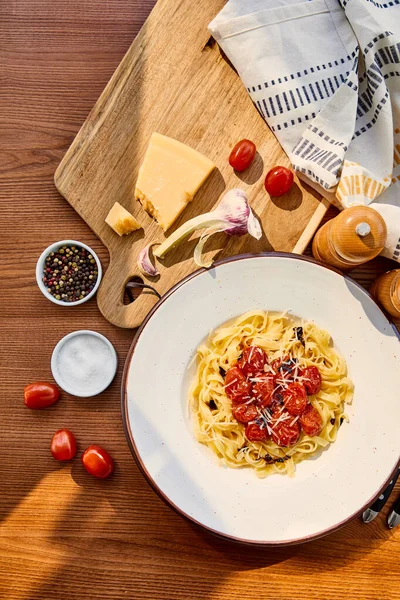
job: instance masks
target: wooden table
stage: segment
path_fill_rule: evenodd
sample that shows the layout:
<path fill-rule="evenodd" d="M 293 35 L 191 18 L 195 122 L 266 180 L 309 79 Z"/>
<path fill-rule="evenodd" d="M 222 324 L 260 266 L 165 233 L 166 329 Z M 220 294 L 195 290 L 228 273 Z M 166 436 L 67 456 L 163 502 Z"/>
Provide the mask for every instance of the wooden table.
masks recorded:
<path fill-rule="evenodd" d="M 145 481 L 130 454 L 122 429 L 119 393 L 122 367 L 134 332 L 116 329 L 102 318 L 94 301 L 73 309 L 61 308 L 45 300 L 36 286 L 34 271 L 37 256 L 50 242 L 70 237 L 92 244 L 106 266 L 107 252 L 55 189 L 52 176 L 62 156 L 151 9 L 154 0 L 3 0 L 0 4 L 0 86 L 1 278 L 1 387 L 0 598 L 9 600 L 62 599 L 74 600 L 159 599 L 300 599 L 337 600 L 341 598 L 368 600 L 399 598 L 400 528 L 390 533 L 383 522 L 388 510 L 368 527 L 356 521 L 326 539 L 287 549 L 261 549 L 237 546 L 211 536 L 184 521 L 162 502 Z M 113 385 L 97 399 L 78 399 L 64 394 L 58 405 L 45 411 L 29 411 L 23 404 L 23 385 L 38 379 L 51 380 L 50 357 L 54 345 L 65 333 L 82 328 L 97 330 L 110 338 L 119 353 L 120 367 Z M 55 429 L 68 426 L 77 436 L 81 450 L 91 443 L 103 444 L 117 460 L 116 474 L 108 481 L 95 480 L 85 473 L 78 459 L 65 466 L 51 459 L 48 443 Z M 394 264 L 380 259 L 352 273 L 363 285 Z"/>

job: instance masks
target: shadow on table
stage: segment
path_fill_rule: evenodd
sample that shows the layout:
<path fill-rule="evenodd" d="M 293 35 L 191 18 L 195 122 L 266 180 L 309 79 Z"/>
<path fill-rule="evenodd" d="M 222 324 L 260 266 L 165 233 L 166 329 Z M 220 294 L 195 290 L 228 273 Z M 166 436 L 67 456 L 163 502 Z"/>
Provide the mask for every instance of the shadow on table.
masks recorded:
<path fill-rule="evenodd" d="M 31 540 L 34 562 L 25 566 L 25 577 L 31 584 L 26 596 L 15 596 L 15 600 L 47 600 L 64 596 L 71 600 L 96 600 L 128 598 L 138 599 L 179 600 L 233 598 L 289 598 L 296 587 L 291 579 L 310 578 L 308 585 L 315 588 L 335 571 L 350 569 L 352 564 L 367 556 L 369 552 L 377 551 L 387 534 L 378 539 L 370 538 L 375 526 L 364 526 L 356 522 L 326 538 L 305 545 L 282 548 L 265 548 L 245 546 L 223 540 L 203 531 L 179 517 L 157 497 L 144 480 L 130 457 L 125 457 L 121 470 L 114 475 L 121 478 L 123 486 L 116 489 L 115 480 L 101 481 L 80 478 L 80 493 L 60 517 L 60 521 L 47 539 Z M 279 577 L 279 584 L 274 595 L 270 597 L 272 579 L 276 584 Z M 55 547 L 62 549 L 62 555 L 55 561 Z"/>
<path fill-rule="evenodd" d="M 269 578 L 279 576 L 281 592 L 290 594 L 290 577 L 315 577 L 316 571 L 320 580 L 360 559 L 360 548 L 364 556 L 377 549 L 389 534 L 385 532 L 376 540 L 376 528 L 355 521 L 329 537 L 302 545 L 286 547 L 262 547 L 237 544 L 210 534 L 179 516 L 154 493 L 127 449 L 119 453 L 115 474 L 109 479 L 100 481 L 87 475 L 78 459 L 70 467 L 72 480 L 63 478 L 64 484 L 71 492 L 69 498 L 66 491 L 61 488 L 52 520 L 49 506 L 38 510 L 38 518 L 47 510 L 39 538 L 29 537 L 31 561 L 28 567 L 30 587 L 24 600 L 42 600 L 64 596 L 72 600 L 103 600 L 105 596 L 115 599 L 124 597 L 138 599 L 182 600 L 224 598 L 263 598 L 269 587 Z M 155 454 L 153 458 L 164 474 L 177 477 L 174 457 L 166 447 L 161 456 Z M 141 414 L 135 414 L 135 425 L 153 438 L 158 435 Z M 217 515 L 209 513 L 207 518 L 222 523 L 224 511 L 222 505 Z M 192 476 L 182 466 L 178 479 L 183 482 Z M 196 497 L 201 498 L 202 493 L 191 480 L 190 487 Z M 246 586 L 254 586 L 254 594 L 246 595 Z M 11 574 L 10 587 L 15 577 Z M 207 515 L 207 506 L 202 510 Z"/>
<path fill-rule="evenodd" d="M 48 600 L 67 596 L 69 600 L 117 600 L 121 598 L 169 600 L 263 598 L 270 589 L 270 578 L 279 578 L 279 594 L 274 595 L 275 600 L 292 597 L 291 578 L 315 578 L 316 572 L 321 581 L 332 576 L 332 572 L 345 569 L 377 549 L 390 534 L 383 529 L 379 532 L 380 521 L 366 527 L 358 520 L 328 537 L 301 546 L 279 547 L 261 547 L 242 545 L 212 535 L 174 513 L 154 492 L 142 475 L 126 446 L 118 451 L 115 474 L 109 480 L 97 480 L 86 473 L 78 458 L 68 465 L 54 465 L 14 510 L 5 522 L 4 533 L 17 541 L 13 551 L 24 558 L 23 564 L 10 562 L 9 568 L 1 574 L 0 589 L 8 592 L 0 596 L 12 600 Z M 16 582 L 22 575 L 24 583 L 23 592 L 20 596 L 14 593 Z M 123 435 L 120 421 L 113 434 L 119 438 Z M 46 501 L 46 489 L 51 489 L 51 502 Z"/>

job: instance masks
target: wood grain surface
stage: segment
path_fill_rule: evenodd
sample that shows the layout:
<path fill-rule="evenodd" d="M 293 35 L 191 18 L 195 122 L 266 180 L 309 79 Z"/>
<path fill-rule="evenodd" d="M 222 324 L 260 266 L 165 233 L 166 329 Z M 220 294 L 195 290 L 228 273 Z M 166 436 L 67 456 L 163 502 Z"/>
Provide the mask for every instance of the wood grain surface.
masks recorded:
<path fill-rule="evenodd" d="M 222 55 L 217 44 L 212 41 L 206 26 L 224 5 L 224 0 L 202 0 L 201 4 L 188 0 L 160 0 L 157 4 L 105 89 L 57 170 L 55 177 L 56 186 L 109 249 L 110 263 L 97 294 L 98 305 L 104 317 L 120 327 L 138 327 L 157 300 L 154 293 L 142 293 L 135 303 L 125 305 L 123 301 L 125 284 L 134 277 L 145 278 L 137 267 L 137 257 L 142 248 L 150 243 L 161 242 L 166 239 L 160 227 L 142 208 L 134 196 L 135 183 L 151 136 L 154 131 L 179 140 L 198 150 L 213 161 L 216 168 L 177 221 L 167 232 L 167 237 L 185 221 L 214 208 L 223 192 L 239 186 L 247 192 L 253 209 L 262 222 L 263 236 L 258 242 L 249 236 L 239 238 L 220 234 L 207 245 L 210 254 L 221 258 L 244 252 L 279 250 L 291 252 L 297 246 L 299 252 L 303 251 L 329 206 L 318 194 L 297 180 L 283 202 L 281 198 L 269 199 L 263 186 L 265 173 L 276 164 L 291 165 L 276 139 L 252 103 L 248 94 L 237 75 Z M 161 276 L 147 280 L 161 295 L 197 268 L 193 260 L 194 242 L 186 242 L 174 248 L 158 266 Z M 116 200 L 128 209 L 144 227 L 130 235 L 120 237 L 103 221 Z M 251 168 L 240 175 L 229 166 L 227 158 L 233 145 L 242 138 L 249 138 L 256 144 L 258 152 Z M 314 224 L 306 238 L 302 235 L 311 220 Z"/>
<path fill-rule="evenodd" d="M 36 287 L 34 270 L 37 257 L 45 246 L 58 239 L 75 238 L 94 246 L 105 266 L 109 258 L 106 249 L 56 190 L 52 179 L 57 166 L 153 5 L 151 0 L 5 0 L 0 3 L 0 125 L 1 265 L 0 458 L 0 599 L 5 600 L 118 600 L 123 599 L 200 600 L 312 600 L 392 600 L 399 599 L 400 527 L 389 533 L 384 522 L 390 506 L 368 527 L 357 520 L 333 535 L 310 544 L 284 549 L 261 549 L 237 546 L 213 537 L 190 525 L 167 507 L 150 488 L 131 457 L 123 433 L 120 412 L 120 383 L 122 366 L 132 338 L 132 331 L 115 328 L 102 317 L 94 301 L 75 308 L 61 308 L 47 301 Z M 58 405 L 44 411 L 30 411 L 23 406 L 23 387 L 32 380 L 51 379 L 50 356 L 55 343 L 66 333 L 83 328 L 94 329 L 108 336 L 118 351 L 120 367 L 114 384 L 98 398 L 80 399 L 64 394 Z M 92 442 L 104 445 L 116 459 L 116 474 L 108 481 L 94 480 L 85 474 L 78 458 L 67 466 L 55 462 L 49 452 L 49 440 L 56 429 L 67 426 L 77 435 L 80 451 Z M 352 276 L 365 285 L 394 264 L 380 258 L 356 270 Z"/>

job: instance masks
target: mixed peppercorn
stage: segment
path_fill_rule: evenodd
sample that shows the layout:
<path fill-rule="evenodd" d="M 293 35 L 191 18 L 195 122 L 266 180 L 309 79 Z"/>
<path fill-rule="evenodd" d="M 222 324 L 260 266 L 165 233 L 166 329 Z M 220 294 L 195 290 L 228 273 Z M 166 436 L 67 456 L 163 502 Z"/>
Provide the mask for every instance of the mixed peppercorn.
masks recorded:
<path fill-rule="evenodd" d="M 48 293 L 52 295 L 55 299 L 66 302 L 75 302 L 83 299 L 94 289 L 98 276 L 98 270 L 96 261 L 92 254 L 84 248 L 73 245 L 72 246 L 64 245 L 55 252 L 51 252 L 45 259 L 44 272 L 42 280 L 47 288 Z"/>

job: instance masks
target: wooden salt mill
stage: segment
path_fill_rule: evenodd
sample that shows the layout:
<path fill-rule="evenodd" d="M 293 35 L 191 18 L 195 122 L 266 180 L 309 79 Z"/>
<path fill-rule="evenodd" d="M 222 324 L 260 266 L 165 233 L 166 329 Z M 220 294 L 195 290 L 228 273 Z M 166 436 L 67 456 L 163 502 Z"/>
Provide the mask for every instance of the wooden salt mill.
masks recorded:
<path fill-rule="evenodd" d="M 388 272 L 377 278 L 373 283 L 370 290 L 371 294 L 375 299 L 391 316 L 400 318 L 400 269 L 396 269 Z"/>
<path fill-rule="evenodd" d="M 370 260 L 378 255 L 383 249 L 386 241 L 387 231 L 385 222 L 378 212 L 368 206 L 358 205 L 343 210 L 339 215 L 322 226 L 317 232 L 313 241 L 312 250 L 314 258 L 343 270 L 351 269 Z"/>

